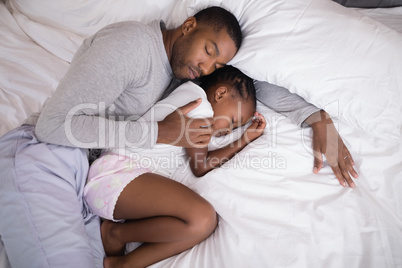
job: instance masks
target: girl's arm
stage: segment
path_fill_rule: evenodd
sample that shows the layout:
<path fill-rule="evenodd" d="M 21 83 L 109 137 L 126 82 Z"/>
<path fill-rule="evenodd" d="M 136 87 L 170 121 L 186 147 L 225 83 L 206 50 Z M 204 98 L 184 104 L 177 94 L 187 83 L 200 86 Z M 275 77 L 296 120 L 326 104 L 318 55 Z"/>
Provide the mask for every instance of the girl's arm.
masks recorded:
<path fill-rule="evenodd" d="M 226 146 L 213 151 L 208 151 L 208 148 L 186 148 L 186 152 L 189 158 L 190 167 L 194 175 L 198 177 L 204 176 L 207 173 L 213 169 L 219 167 L 229 160 L 237 153 L 240 151 L 249 143 L 261 136 L 266 126 L 266 122 L 264 117 L 256 111 L 253 122 L 246 130 L 240 138 Z"/>

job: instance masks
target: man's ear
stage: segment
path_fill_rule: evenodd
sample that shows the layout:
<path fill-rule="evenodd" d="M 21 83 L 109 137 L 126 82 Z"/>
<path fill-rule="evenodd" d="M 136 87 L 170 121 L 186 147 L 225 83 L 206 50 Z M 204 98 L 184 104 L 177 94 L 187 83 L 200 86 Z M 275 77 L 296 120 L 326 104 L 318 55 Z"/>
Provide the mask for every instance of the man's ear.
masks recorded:
<path fill-rule="evenodd" d="M 183 35 L 185 35 L 190 32 L 194 29 L 195 29 L 197 23 L 195 17 L 189 17 L 183 22 L 182 27 L 181 25 Z"/>
<path fill-rule="evenodd" d="M 217 88 L 215 92 L 215 101 L 218 102 L 222 100 L 223 100 L 223 98 L 228 92 L 228 88 L 225 86 L 221 86 Z"/>

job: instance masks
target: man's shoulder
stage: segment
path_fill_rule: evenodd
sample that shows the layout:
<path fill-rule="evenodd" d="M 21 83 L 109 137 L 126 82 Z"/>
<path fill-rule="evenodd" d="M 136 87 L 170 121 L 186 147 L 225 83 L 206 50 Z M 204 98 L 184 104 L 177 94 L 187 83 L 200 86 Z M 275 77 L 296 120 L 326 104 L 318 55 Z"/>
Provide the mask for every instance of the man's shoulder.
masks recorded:
<path fill-rule="evenodd" d="M 146 39 L 153 38 L 158 34 L 156 27 L 153 27 L 152 24 L 145 24 L 141 22 L 135 21 L 122 21 L 118 22 L 108 25 L 100 30 L 95 34 L 95 38 L 106 36 L 111 36 L 114 38 L 120 39 L 123 38 L 127 40 L 133 39 L 138 40 L 142 38 Z"/>
<path fill-rule="evenodd" d="M 157 24 L 146 24 L 135 21 L 124 21 L 120 22 L 114 23 L 103 28 L 91 37 L 86 40 L 84 45 L 89 47 L 94 46 L 100 47 L 100 50 L 115 51 L 122 57 L 128 57 L 132 58 L 133 55 L 137 55 L 142 56 L 150 53 L 150 51 L 160 50 L 161 44 L 163 44 L 162 35 L 161 31 L 155 26 Z M 146 60 L 146 57 L 140 57 Z M 156 56 L 156 53 L 152 54 Z"/>

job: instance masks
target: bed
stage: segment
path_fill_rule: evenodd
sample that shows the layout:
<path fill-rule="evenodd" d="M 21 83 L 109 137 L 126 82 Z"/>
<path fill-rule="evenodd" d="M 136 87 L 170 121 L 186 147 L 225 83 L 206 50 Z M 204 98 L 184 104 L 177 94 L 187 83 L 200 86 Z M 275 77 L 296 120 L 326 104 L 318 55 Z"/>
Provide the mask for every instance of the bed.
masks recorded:
<path fill-rule="evenodd" d="M 43 102 L 50 96 L 65 73 L 73 56 L 83 39 L 110 23 L 125 20 L 150 21 L 163 18 L 169 28 L 177 26 L 187 17 L 208 5 L 221 5 L 230 10 L 238 17 L 245 36 L 243 46 L 231 63 L 252 77 L 285 87 L 331 114 L 339 131 L 355 160 L 359 178 L 354 180 L 356 189 L 341 187 L 328 164 L 316 175 L 312 173 L 313 163 L 311 144 L 311 129 L 297 126 L 284 116 L 259 103 L 257 108 L 268 120 L 268 126 L 263 136 L 248 146 L 221 168 L 212 171 L 202 178 L 195 178 L 185 163 L 175 172 L 174 178 L 193 189 L 213 204 L 219 215 L 219 226 L 210 237 L 192 249 L 155 264 L 151 267 L 371 267 L 402 267 L 402 7 L 369 9 L 347 8 L 328 0 L 282 0 L 246 1 L 202 0 L 98 1 L 9 0 L 0 2 L 0 135 L 21 124 L 31 113 L 40 111 Z M 0 242 L 0 268 L 10 268 L 5 248 Z M 218 144 L 224 144 L 242 133 L 240 128 L 230 136 L 213 141 Z M 134 249 L 137 244 L 133 243 L 127 246 L 128 251 Z"/>

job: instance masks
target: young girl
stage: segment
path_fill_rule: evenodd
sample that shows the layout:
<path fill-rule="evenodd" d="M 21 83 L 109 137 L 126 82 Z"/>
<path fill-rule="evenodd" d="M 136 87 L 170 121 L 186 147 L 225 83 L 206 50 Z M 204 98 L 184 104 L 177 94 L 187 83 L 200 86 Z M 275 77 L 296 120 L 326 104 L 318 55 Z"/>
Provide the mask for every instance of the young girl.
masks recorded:
<path fill-rule="evenodd" d="M 250 142 L 262 135 L 266 122 L 262 115 L 256 112 L 256 99 L 253 81 L 234 67 L 226 66 L 204 78 L 200 87 L 191 82 L 187 82 L 176 89 L 166 98 L 159 102 L 141 118 L 145 120 L 159 121 L 182 105 L 200 97 L 202 101 L 199 106 L 186 116 L 191 117 L 214 117 L 213 129 L 216 137 L 229 134 L 234 128 L 245 125 L 251 118 L 252 122 L 240 139 L 222 148 L 213 151 L 203 148 L 186 149 L 169 145 L 158 145 L 151 149 L 128 149 L 106 152 L 91 165 L 84 194 L 87 203 L 94 213 L 105 219 L 101 226 L 102 239 L 107 257 L 104 261 L 104 267 L 144 267 L 188 249 L 204 240 L 213 232 L 217 225 L 217 215 L 211 204 L 189 188 L 169 178 L 177 167 L 174 156 L 186 152 L 191 169 L 196 176 L 201 176 L 219 166 L 232 157 Z M 124 255 L 125 245 L 130 242 L 142 242 L 143 244 L 129 254 Z"/>

